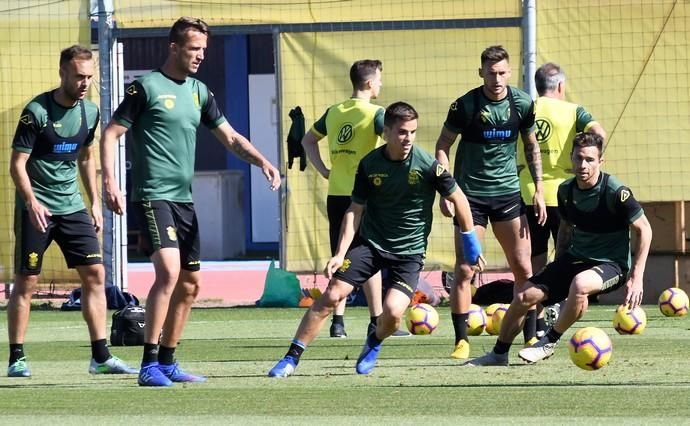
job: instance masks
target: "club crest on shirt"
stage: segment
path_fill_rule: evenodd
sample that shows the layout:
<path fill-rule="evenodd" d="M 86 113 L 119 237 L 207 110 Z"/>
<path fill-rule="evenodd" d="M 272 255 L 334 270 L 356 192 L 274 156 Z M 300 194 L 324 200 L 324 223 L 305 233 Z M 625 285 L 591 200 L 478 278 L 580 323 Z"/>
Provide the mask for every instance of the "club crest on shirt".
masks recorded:
<path fill-rule="evenodd" d="M 374 176 L 372 180 L 372 184 L 377 187 L 381 186 L 382 182 L 382 178 L 379 176 Z"/>
<path fill-rule="evenodd" d="M 170 226 L 169 225 L 166 229 L 167 234 L 169 239 L 172 241 L 176 241 L 177 239 L 176 229 L 174 227 Z"/>
<path fill-rule="evenodd" d="M 200 108 L 200 101 L 198 92 L 194 92 L 196 93 L 193 93 L 193 99 L 194 105 L 198 108 Z"/>
<path fill-rule="evenodd" d="M 419 183 L 420 177 L 420 172 L 417 170 L 411 170 L 408 175 L 408 184 L 411 185 L 416 185 Z"/>

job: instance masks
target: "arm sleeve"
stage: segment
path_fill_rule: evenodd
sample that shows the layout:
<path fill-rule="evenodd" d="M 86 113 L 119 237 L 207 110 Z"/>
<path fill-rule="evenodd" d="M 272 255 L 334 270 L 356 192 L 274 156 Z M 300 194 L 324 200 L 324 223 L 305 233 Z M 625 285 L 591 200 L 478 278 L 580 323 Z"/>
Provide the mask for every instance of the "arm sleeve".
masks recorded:
<path fill-rule="evenodd" d="M 89 130 L 89 134 L 88 132 L 87 138 L 84 145 L 89 146 L 93 143 L 95 136 L 96 129 L 97 129 L 100 118 L 100 114 L 99 110 L 96 114 L 95 120 L 93 126 Z"/>
<path fill-rule="evenodd" d="M 450 105 L 444 125 L 447 129 L 455 133 L 462 133 L 463 128 L 465 125 L 465 112 L 464 105 L 461 101 L 461 99 L 458 99 Z"/>
<path fill-rule="evenodd" d="M 352 193 L 352 201 L 365 206 L 369 193 L 369 183 L 368 178 L 363 166 L 363 163 L 360 161 L 356 172 L 354 185 Z"/>
<path fill-rule="evenodd" d="M 132 126 L 138 117 L 145 108 L 147 103 L 147 96 L 143 87 L 137 80 L 125 89 L 125 97 L 113 115 L 113 120 L 122 125 L 128 128 Z"/>
<path fill-rule="evenodd" d="M 374 123 L 375 134 L 381 136 L 383 132 L 384 122 L 385 112 L 383 108 L 379 108 L 375 114 Z"/>
<path fill-rule="evenodd" d="M 566 201 L 565 197 L 564 197 L 563 193 L 565 189 L 561 187 L 559 187 L 557 193 L 558 212 L 559 212 L 560 219 L 568 223 L 570 223 L 567 216 Z"/>
<path fill-rule="evenodd" d="M 431 177 L 433 186 L 437 192 L 439 192 L 441 196 L 445 197 L 455 192 L 458 188 L 456 181 L 450 174 L 438 161 L 434 161 L 430 170 Z"/>
<path fill-rule="evenodd" d="M 17 126 L 12 144 L 12 148 L 20 152 L 31 153 L 33 149 L 35 141 L 40 133 L 40 124 L 38 123 L 34 113 L 27 109 L 23 109 L 21 116 Z"/>
<path fill-rule="evenodd" d="M 326 120 L 328 113 L 328 109 L 313 125 L 311 129 L 312 133 L 319 137 L 320 139 L 327 135 Z"/>
<path fill-rule="evenodd" d="M 629 187 L 622 186 L 617 189 L 615 193 L 614 210 L 627 219 L 629 223 L 633 223 L 636 220 L 643 214 L 643 210 L 641 206 L 634 196 Z"/>
<path fill-rule="evenodd" d="M 591 114 L 582 106 L 578 106 L 576 110 L 576 132 L 578 133 L 586 131 L 589 126 L 595 122 L 595 121 Z"/>
<path fill-rule="evenodd" d="M 212 129 L 216 128 L 221 124 L 226 121 L 226 119 L 223 114 L 220 110 L 218 106 L 213 93 L 209 89 L 207 92 L 207 98 L 201 113 L 201 121 L 207 128 Z"/>
<path fill-rule="evenodd" d="M 521 121 L 520 130 L 524 133 L 530 133 L 534 131 L 535 125 L 535 109 L 534 102 L 530 100 L 529 105 L 527 109 L 527 113 L 526 113 Z"/>

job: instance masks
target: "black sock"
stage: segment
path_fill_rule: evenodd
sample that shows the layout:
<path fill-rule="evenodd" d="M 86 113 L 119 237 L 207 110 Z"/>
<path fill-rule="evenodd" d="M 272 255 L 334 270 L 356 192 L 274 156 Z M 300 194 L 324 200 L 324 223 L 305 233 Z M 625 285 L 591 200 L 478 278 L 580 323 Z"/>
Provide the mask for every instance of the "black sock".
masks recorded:
<path fill-rule="evenodd" d="M 99 339 L 101 340 L 92 341 L 91 344 L 92 358 L 98 363 L 102 363 L 108 360 L 111 356 L 108 348 L 106 339 Z"/>
<path fill-rule="evenodd" d="M 158 344 L 145 343 L 144 346 L 142 361 L 142 365 L 147 364 L 154 363 L 158 361 Z"/>
<path fill-rule="evenodd" d="M 168 365 L 172 365 L 174 362 L 174 353 L 176 348 L 172 347 L 173 348 L 160 345 L 158 353 L 158 360 L 159 364 Z"/>
<path fill-rule="evenodd" d="M 536 321 L 536 309 L 530 309 L 527 313 L 523 327 L 523 335 L 525 343 L 529 342 L 532 339 L 536 337 L 537 322 Z"/>
<path fill-rule="evenodd" d="M 338 315 L 334 314 L 332 317 L 332 324 L 337 324 L 345 326 L 344 325 L 344 316 L 342 315 Z"/>
<path fill-rule="evenodd" d="M 460 313 L 462 314 L 451 313 L 452 320 L 455 333 L 455 346 L 462 340 L 468 340 L 467 329 L 467 325 L 468 313 Z"/>
<path fill-rule="evenodd" d="M 306 347 L 303 343 L 297 340 L 293 340 L 286 355 L 292 357 L 295 361 L 296 365 L 298 363 L 300 358 Z"/>
<path fill-rule="evenodd" d="M 548 338 L 549 343 L 554 343 L 558 342 L 558 341 L 562 335 L 562 333 L 556 332 L 554 328 L 550 328 L 546 334 L 547 340 Z"/>
<path fill-rule="evenodd" d="M 374 327 L 376 327 L 379 316 L 370 316 L 370 324 L 373 324 Z"/>
<path fill-rule="evenodd" d="M 542 318 L 537 318 L 537 332 L 540 332 L 545 334 L 547 329 L 546 321 L 545 321 L 544 317 L 540 317 Z"/>
<path fill-rule="evenodd" d="M 9 360 L 9 365 L 13 364 L 18 360 L 25 357 L 25 356 L 23 348 L 23 344 L 10 344 L 9 347 L 10 347 Z"/>
<path fill-rule="evenodd" d="M 497 339 L 496 343 L 493 350 L 496 354 L 505 354 L 509 352 L 511 345 L 511 343 L 505 343 Z"/>
<path fill-rule="evenodd" d="M 376 333 L 370 333 L 367 338 L 366 343 L 369 347 L 373 347 L 379 345 L 382 341 L 382 340 L 377 338 L 376 335 Z"/>

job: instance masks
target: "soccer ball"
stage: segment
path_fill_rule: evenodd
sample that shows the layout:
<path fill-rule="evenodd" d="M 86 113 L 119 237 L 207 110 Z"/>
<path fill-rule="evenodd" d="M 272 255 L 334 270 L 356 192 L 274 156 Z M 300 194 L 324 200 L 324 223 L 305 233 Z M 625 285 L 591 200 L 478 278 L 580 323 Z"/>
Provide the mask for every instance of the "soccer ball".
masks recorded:
<path fill-rule="evenodd" d="M 663 315 L 670 317 L 676 316 L 678 317 L 686 315 L 688 311 L 689 305 L 688 295 L 680 288 L 668 288 L 661 293 L 658 301 L 659 307 Z"/>
<path fill-rule="evenodd" d="M 586 327 L 577 331 L 572 337 L 569 342 L 569 349 L 570 357 L 574 364 L 584 370 L 597 370 L 607 365 L 611 357 L 612 351 L 612 343 L 608 335 L 601 329 L 594 327 Z"/>
<path fill-rule="evenodd" d="M 481 335 L 486 326 L 487 322 L 487 318 L 485 313 L 483 309 L 479 306 L 475 304 L 471 304 L 468 314 L 467 323 L 467 331 L 468 335 L 475 336 Z"/>
<path fill-rule="evenodd" d="M 430 334 L 438 327 L 439 319 L 437 311 L 430 305 L 422 303 L 412 305 L 409 309 L 406 316 L 406 324 L 409 331 L 415 335 L 423 335 Z"/>
<path fill-rule="evenodd" d="M 613 326 L 618 333 L 624 335 L 637 334 L 641 334 L 644 330 L 646 326 L 646 315 L 644 310 L 639 306 L 631 310 L 627 305 L 620 305 L 615 312 L 613 320 Z"/>
<path fill-rule="evenodd" d="M 487 318 L 486 331 L 491 335 L 498 335 L 500 331 L 501 323 L 508 309 L 509 305 L 502 303 L 495 303 L 486 307 L 486 314 Z"/>

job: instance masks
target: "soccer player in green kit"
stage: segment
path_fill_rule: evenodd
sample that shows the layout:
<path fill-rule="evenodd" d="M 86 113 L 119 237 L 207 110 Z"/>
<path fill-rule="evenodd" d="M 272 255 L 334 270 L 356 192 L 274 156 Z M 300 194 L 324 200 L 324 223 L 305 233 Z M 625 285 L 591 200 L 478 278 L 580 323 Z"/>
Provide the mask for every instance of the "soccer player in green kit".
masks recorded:
<path fill-rule="evenodd" d="M 294 373 L 302 353 L 317 335 L 335 306 L 351 292 L 383 268 L 387 268 L 392 285 L 383 301 L 383 309 L 376 328 L 368 336 L 356 365 L 357 374 L 368 374 L 374 369 L 383 340 L 397 330 L 417 285 L 422 268 L 433 216 L 433 208 L 436 192 L 450 201 L 461 230 L 465 232 L 462 237 L 466 258 L 476 268 L 481 268 L 481 248 L 472 228 L 471 214 L 466 198 L 451 175 L 429 154 L 414 145 L 416 135 L 418 114 L 411 105 L 397 101 L 385 110 L 383 135 L 386 144 L 365 156 L 359 164 L 352 193 L 352 202 L 343 220 L 337 250 L 326 266 L 325 275 L 331 280 L 326 290 L 305 313 L 287 353 L 267 374 L 271 377 L 286 377 Z"/>
<path fill-rule="evenodd" d="M 548 241 L 551 236 L 556 244 L 560 220 L 557 205 L 557 190 L 559 185 L 568 178 L 572 176 L 570 155 L 574 135 L 583 131 L 596 133 L 605 139 L 606 134 L 603 128 L 583 106 L 566 101 L 566 75 L 559 65 L 549 62 L 539 67 L 535 73 L 535 86 L 539 96 L 535 103 L 535 121 L 537 128 L 535 133 L 542 157 L 542 162 L 544 199 L 548 217 L 544 224 L 538 224 L 532 203 L 535 187 L 530 172 L 524 165 L 524 155 L 518 152 L 519 174 L 522 197 L 526 207 L 526 215 L 530 231 L 531 249 L 531 262 L 533 274 L 541 271 L 547 263 L 548 255 Z M 540 312 L 537 324 L 537 332 L 543 334 L 547 329 L 543 316 L 543 310 L 538 306 Z"/>
<path fill-rule="evenodd" d="M 378 146 L 383 129 L 384 108 L 370 102 L 378 97 L 382 84 L 382 64 L 380 60 L 365 59 L 354 62 L 350 69 L 350 78 L 352 85 L 352 95 L 349 99 L 331 106 L 303 137 L 302 142 L 307 156 L 317 171 L 328 180 L 327 212 L 329 223 L 329 237 L 332 256 L 336 251 L 343 217 L 350 204 L 352 189 L 358 164 L 363 157 Z M 363 287 L 367 299 L 370 315 L 369 333 L 376 326 L 377 318 L 381 311 L 382 283 L 380 273 L 374 275 Z M 347 337 L 343 318 L 346 307 L 345 299 L 334 310 L 330 333 L 330 337 Z M 322 160 L 318 143 L 327 138 L 332 169 L 328 169 Z M 398 330 L 393 335 L 410 335 L 402 330 Z"/>
<path fill-rule="evenodd" d="M 231 127 L 217 106 L 213 95 L 204 84 L 189 75 L 196 73 L 204 58 L 209 32 L 207 24 L 197 18 L 181 17 L 170 29 L 168 57 L 162 67 L 142 77 L 127 88 L 125 97 L 105 131 L 101 146 L 105 199 L 109 209 L 122 215 L 125 203 L 114 177 L 114 149 L 116 142 L 128 129 L 132 129 L 132 198 L 134 213 L 138 217 L 147 251 L 154 265 L 156 277 L 147 298 L 144 352 L 138 382 L 142 386 L 170 386 L 175 382 L 203 382 L 207 378 L 182 371 L 173 356 L 201 283 L 199 230 L 191 193 L 197 129 L 202 122 L 226 148 L 243 160 L 260 168 L 273 191 L 279 188 L 281 181 L 279 172 L 250 142 Z"/>
<path fill-rule="evenodd" d="M 449 168 L 449 152 L 458 135 L 462 135 L 455 158 L 454 175 L 460 187 L 467 197 L 472 213 L 475 231 L 481 241 L 490 220 L 495 237 L 501 245 L 515 280 L 515 289 L 519 290 L 532 274 L 530 262 L 530 239 L 520 193 L 520 187 L 517 170 L 516 151 L 518 132 L 523 133 L 526 161 L 535 184 L 534 205 L 538 223 L 543 224 L 546 218 L 541 177 L 541 157 L 534 133 L 534 105 L 529 95 L 521 90 L 508 86 L 511 70 L 508 53 L 502 46 L 490 46 L 482 52 L 479 72 L 484 84 L 452 102 L 436 146 L 436 158 L 442 166 Z M 456 261 L 454 273 L 455 283 L 450 292 L 451 311 L 455 334 L 455 345 L 451 357 L 458 359 L 468 359 L 470 351 L 466 323 L 471 300 L 470 280 L 475 272 L 464 260 L 459 231 L 455 233 Z M 533 326 L 526 333 L 526 341 L 536 341 L 536 313 L 534 309 L 526 324 Z M 444 215 L 451 216 L 447 201 L 442 199 L 440 206 Z"/>
<path fill-rule="evenodd" d="M 93 141 L 99 118 L 98 106 L 85 99 L 95 68 L 91 50 L 75 45 L 61 51 L 60 59 L 60 85 L 58 89 L 40 94 L 24 108 L 13 140 L 10 173 L 16 187 L 15 208 L 15 281 L 7 308 L 10 355 L 7 376 L 12 377 L 30 377 L 31 373 L 24 352 L 24 337 L 28 327 L 32 294 L 38 283 L 44 253 L 53 240 L 59 245 L 69 268 L 76 268 L 82 282 L 82 313 L 88 328 L 91 341 L 92 359 L 88 371 L 93 374 L 135 374 L 139 371 L 131 368 L 109 353 L 106 340 L 106 319 L 105 274 L 97 235 L 102 225 L 102 216 L 97 184 Z M 86 209 L 77 181 L 78 170 L 91 205 L 91 215 Z"/>
<path fill-rule="evenodd" d="M 519 351 L 520 358 L 531 364 L 552 356 L 559 338 L 587 311 L 589 296 L 609 292 L 625 286 L 624 304 L 633 309 L 641 304 L 643 293 L 643 276 L 652 236 L 652 230 L 642 208 L 629 189 L 616 178 L 601 171 L 603 160 L 603 137 L 594 133 L 579 133 L 573 140 L 571 159 L 575 177 L 568 179 L 558 187 L 557 198 L 561 219 L 557 241 L 556 259 L 528 281 L 524 287 L 514 298 L 502 322 L 500 333 L 493 350 L 478 358 L 467 362 L 469 366 L 506 366 L 509 362 L 508 351 L 528 308 L 537 303 L 548 305 L 566 300 L 555 325 L 535 344 Z M 635 233 L 635 262 L 631 262 L 631 231 Z"/>

